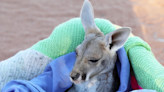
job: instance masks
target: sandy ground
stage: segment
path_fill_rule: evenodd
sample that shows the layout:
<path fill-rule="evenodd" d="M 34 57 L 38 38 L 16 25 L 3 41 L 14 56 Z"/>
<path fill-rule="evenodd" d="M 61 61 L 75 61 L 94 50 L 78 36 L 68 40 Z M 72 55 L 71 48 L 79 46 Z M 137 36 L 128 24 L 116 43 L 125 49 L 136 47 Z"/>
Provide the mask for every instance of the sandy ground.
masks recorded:
<path fill-rule="evenodd" d="M 26 49 L 30 47 L 37 42 L 49 36 L 54 28 L 58 25 L 72 18 L 79 17 L 79 13 L 83 2 L 83 0 L 1 0 L 0 3 L 0 60 L 6 59 L 12 56 L 18 52 L 18 51 Z M 92 2 L 95 12 L 95 17 L 108 19 L 112 22 L 121 26 L 127 26 L 133 28 L 133 34 L 140 37 L 150 45 L 155 56 L 160 63 L 164 65 L 164 11 L 164 0 L 89 0 Z"/>

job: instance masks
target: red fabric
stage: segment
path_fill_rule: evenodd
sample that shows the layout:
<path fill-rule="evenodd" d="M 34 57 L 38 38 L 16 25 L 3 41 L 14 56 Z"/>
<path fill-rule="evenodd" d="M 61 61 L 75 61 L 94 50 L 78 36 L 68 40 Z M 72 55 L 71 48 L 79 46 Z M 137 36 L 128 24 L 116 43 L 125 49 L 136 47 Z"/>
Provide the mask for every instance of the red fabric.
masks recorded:
<path fill-rule="evenodd" d="M 135 77 L 131 75 L 131 86 L 133 90 L 142 89 L 144 89 L 140 86 L 139 86 Z"/>

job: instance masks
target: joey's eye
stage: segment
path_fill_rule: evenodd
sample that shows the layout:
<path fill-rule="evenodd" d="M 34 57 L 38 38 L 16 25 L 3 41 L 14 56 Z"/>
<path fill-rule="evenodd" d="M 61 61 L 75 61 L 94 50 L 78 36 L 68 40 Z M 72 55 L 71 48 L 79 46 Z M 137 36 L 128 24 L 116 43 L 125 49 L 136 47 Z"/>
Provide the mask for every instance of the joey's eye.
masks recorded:
<path fill-rule="evenodd" d="M 90 61 L 95 63 L 96 62 L 100 60 L 88 60 Z"/>
<path fill-rule="evenodd" d="M 77 51 L 75 51 L 77 57 L 78 54 Z"/>

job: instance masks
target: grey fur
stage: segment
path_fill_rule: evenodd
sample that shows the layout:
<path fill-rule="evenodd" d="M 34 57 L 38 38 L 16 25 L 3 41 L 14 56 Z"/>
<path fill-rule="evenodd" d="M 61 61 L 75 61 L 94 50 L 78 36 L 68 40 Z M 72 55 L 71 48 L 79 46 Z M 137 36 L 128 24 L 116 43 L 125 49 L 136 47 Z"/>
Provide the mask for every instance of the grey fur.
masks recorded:
<path fill-rule="evenodd" d="M 119 80 L 115 66 L 115 64 L 117 57 L 116 51 L 123 46 L 127 39 L 132 29 L 128 28 L 121 28 L 114 31 L 105 35 L 101 32 L 99 28 L 95 25 L 93 11 L 91 3 L 87 0 L 85 0 L 81 11 L 81 19 L 85 32 L 85 39 L 76 49 L 77 55 L 75 64 L 73 69 L 70 74 L 71 77 L 76 75 L 78 72 L 80 75 L 76 81 L 72 79 L 73 85 L 68 91 L 69 92 L 114 92 L 118 90 L 119 84 Z M 83 75 L 86 74 L 86 77 L 83 81 Z M 108 45 L 111 44 L 113 45 Z"/>

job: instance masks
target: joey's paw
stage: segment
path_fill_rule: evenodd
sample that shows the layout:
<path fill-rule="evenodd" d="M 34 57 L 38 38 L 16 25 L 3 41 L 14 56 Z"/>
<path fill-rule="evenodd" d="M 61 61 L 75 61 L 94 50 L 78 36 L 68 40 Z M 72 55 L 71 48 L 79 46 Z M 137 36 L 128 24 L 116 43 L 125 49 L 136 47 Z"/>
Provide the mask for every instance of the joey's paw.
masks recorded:
<path fill-rule="evenodd" d="M 105 80 L 104 80 L 100 82 L 99 85 L 96 90 L 98 92 L 109 92 L 110 88 L 111 90 L 111 85 L 109 85 L 109 83 Z"/>
<path fill-rule="evenodd" d="M 99 76 L 98 81 L 99 79 L 99 84 L 96 91 L 99 92 L 113 92 L 111 91 L 112 89 L 112 83 L 113 81 L 111 76 L 109 72 L 108 74 L 103 74 Z"/>

